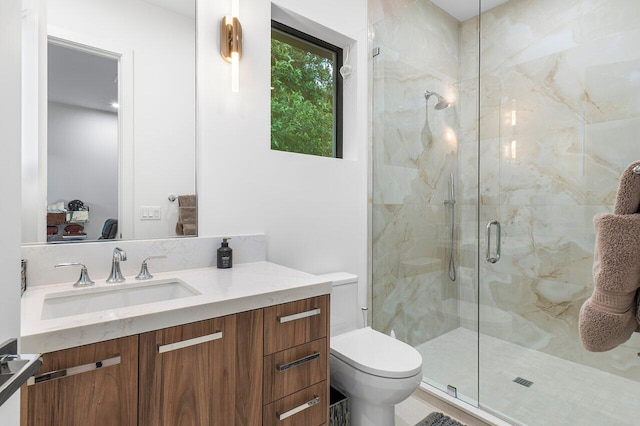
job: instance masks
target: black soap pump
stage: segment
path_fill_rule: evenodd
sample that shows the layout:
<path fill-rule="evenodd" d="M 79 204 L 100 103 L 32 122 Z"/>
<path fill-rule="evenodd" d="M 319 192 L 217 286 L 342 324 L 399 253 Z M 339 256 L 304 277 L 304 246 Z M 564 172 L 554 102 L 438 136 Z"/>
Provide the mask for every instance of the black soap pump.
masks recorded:
<path fill-rule="evenodd" d="M 217 251 L 217 268 L 225 269 L 232 267 L 232 249 L 229 247 L 228 240 L 232 238 L 227 237 L 222 239 L 223 240 L 221 246 Z"/>

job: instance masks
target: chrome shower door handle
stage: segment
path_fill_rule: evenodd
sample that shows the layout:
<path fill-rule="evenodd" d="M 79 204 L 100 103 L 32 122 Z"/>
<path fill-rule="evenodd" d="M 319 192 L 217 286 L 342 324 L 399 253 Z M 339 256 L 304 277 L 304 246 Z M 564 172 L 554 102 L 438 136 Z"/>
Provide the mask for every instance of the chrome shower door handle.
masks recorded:
<path fill-rule="evenodd" d="M 487 262 L 494 264 L 500 260 L 501 252 L 501 227 L 500 223 L 496 220 L 492 220 L 486 225 L 487 231 L 487 237 L 486 258 Z M 494 224 L 496 227 L 496 253 L 494 257 L 491 256 L 491 229 Z"/>

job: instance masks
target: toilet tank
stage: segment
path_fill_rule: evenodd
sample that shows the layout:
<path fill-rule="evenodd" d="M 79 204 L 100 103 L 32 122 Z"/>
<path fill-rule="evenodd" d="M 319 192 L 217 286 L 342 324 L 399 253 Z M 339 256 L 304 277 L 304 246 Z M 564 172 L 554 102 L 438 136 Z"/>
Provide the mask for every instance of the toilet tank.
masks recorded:
<path fill-rule="evenodd" d="M 334 273 L 324 274 L 319 276 L 327 280 L 332 282 L 331 306 L 330 319 L 330 335 L 334 336 L 354 330 L 358 328 L 358 316 L 360 313 L 358 306 L 358 275 L 342 272 Z"/>

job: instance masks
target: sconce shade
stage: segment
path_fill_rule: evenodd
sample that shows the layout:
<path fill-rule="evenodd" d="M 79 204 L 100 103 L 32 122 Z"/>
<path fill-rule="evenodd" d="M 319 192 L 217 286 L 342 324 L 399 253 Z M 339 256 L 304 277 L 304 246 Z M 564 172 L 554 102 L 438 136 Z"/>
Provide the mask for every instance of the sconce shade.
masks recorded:
<path fill-rule="evenodd" d="M 221 22 L 220 45 L 221 56 L 228 62 L 232 63 L 232 54 L 236 53 L 239 59 L 242 55 L 242 28 L 238 18 L 230 16 L 224 16 Z"/>

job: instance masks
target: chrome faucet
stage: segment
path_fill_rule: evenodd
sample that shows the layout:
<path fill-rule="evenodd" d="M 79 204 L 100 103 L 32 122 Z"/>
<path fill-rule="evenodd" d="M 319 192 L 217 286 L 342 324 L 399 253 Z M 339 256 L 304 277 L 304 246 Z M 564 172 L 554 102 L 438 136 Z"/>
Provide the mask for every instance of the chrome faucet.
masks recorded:
<path fill-rule="evenodd" d="M 156 256 L 150 256 L 145 259 L 144 260 L 141 265 L 141 269 L 139 273 L 135 278 L 137 280 L 145 280 L 153 278 L 153 276 L 149 271 L 148 266 L 147 264 L 149 260 L 154 259 L 162 259 L 168 257 L 164 255 L 158 255 Z"/>
<path fill-rule="evenodd" d="M 110 274 L 106 281 L 108 283 L 119 283 L 125 281 L 125 279 L 121 272 L 120 263 L 122 261 L 127 261 L 126 252 L 118 247 L 113 250 L 112 262 L 112 266 Z"/>
<path fill-rule="evenodd" d="M 76 282 L 75 281 L 74 287 L 82 287 L 93 286 L 95 283 L 91 279 L 88 274 L 88 270 L 84 264 L 77 262 L 70 263 L 62 263 L 55 265 L 56 268 L 60 267 L 81 266 L 81 272 L 80 276 Z"/>

